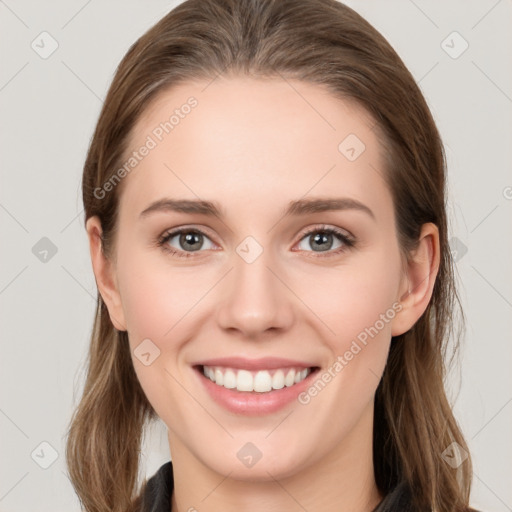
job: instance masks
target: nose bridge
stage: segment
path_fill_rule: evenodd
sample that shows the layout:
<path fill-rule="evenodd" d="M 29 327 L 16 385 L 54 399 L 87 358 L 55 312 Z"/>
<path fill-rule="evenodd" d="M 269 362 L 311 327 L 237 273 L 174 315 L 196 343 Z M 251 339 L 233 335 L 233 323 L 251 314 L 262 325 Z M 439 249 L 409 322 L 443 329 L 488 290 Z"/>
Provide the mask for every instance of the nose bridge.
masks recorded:
<path fill-rule="evenodd" d="M 254 335 L 272 328 L 284 328 L 292 321 L 292 305 L 285 285 L 274 275 L 279 273 L 278 264 L 273 257 L 272 251 L 265 248 L 252 237 L 247 237 L 236 247 L 236 252 L 233 256 L 233 269 L 227 282 L 227 289 L 220 307 L 219 316 L 219 322 L 223 328 L 235 328 L 247 334 Z"/>

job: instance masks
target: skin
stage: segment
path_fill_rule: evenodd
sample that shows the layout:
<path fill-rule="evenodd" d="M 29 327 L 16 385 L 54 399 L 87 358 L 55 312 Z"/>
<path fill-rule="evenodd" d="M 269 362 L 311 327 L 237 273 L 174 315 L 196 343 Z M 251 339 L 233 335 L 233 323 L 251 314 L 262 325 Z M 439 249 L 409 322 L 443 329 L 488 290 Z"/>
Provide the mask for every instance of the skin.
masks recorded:
<path fill-rule="evenodd" d="M 184 512 L 194 507 L 202 511 L 370 511 L 382 500 L 373 475 L 372 444 L 374 394 L 385 367 L 391 338 L 409 330 L 425 311 L 431 296 L 439 261 L 439 237 L 435 224 L 424 224 L 418 248 L 404 267 L 399 249 L 391 195 L 383 179 L 383 160 L 373 121 L 358 105 L 335 98 L 320 86 L 288 80 L 229 77 L 206 83 L 185 83 L 160 94 L 139 120 L 131 140 L 133 149 L 140 147 L 155 128 L 192 95 L 199 103 L 123 180 L 114 258 L 103 255 L 100 242 L 101 224 L 95 216 L 86 221 L 92 262 L 98 286 L 116 329 L 128 331 L 134 366 L 146 396 L 167 426 L 174 469 L 175 486 L 170 510 Z M 235 355 L 251 358 L 274 356 L 310 361 L 325 372 L 361 332 L 399 302 L 401 309 L 336 376 L 306 405 L 295 402 L 275 413 L 254 417 L 237 415 L 212 402 L 190 365 L 202 359 Z M 281 214 L 290 200 L 316 197 L 351 197 L 371 208 L 376 219 L 359 210 L 331 211 L 286 217 Z M 157 212 L 140 219 L 139 214 L 155 200 L 169 197 L 218 201 L 226 213 L 224 219 L 188 213 Z M 178 235 L 168 242 L 175 250 L 191 253 L 191 258 L 175 257 L 154 242 L 164 233 L 180 225 L 203 230 L 207 235 L 199 252 L 180 245 Z M 349 232 L 358 243 L 334 255 L 343 244 L 333 236 L 329 257 L 314 244 L 313 235 L 305 236 L 304 231 L 323 224 Z M 367 147 L 355 161 L 350 161 L 337 149 L 341 141 L 353 132 Z M 253 236 L 264 250 L 254 262 L 248 264 L 235 250 L 247 236 Z M 160 355 L 147 367 L 132 352 L 147 337 L 160 349 Z M 254 443 L 263 457 L 249 469 L 235 455 L 246 442 Z"/>

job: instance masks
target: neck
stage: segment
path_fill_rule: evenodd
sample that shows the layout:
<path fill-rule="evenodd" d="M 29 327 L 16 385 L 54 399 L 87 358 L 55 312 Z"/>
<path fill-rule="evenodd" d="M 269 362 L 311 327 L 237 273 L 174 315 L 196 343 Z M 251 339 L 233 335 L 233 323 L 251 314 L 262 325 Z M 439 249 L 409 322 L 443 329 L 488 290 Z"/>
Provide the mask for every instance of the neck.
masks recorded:
<path fill-rule="evenodd" d="M 172 512 L 192 512 L 196 510 L 203 512 L 211 512 L 221 510 L 228 512 L 242 510 L 248 512 L 294 510 L 306 510 L 310 512 L 371 512 L 382 499 L 375 482 L 372 453 L 373 429 L 373 401 L 359 421 L 338 446 L 313 464 L 304 463 L 300 470 L 284 478 L 275 475 L 264 481 L 237 480 L 227 475 L 221 475 L 207 467 L 177 440 L 169 435 L 174 475 L 174 489 L 172 497 Z"/>

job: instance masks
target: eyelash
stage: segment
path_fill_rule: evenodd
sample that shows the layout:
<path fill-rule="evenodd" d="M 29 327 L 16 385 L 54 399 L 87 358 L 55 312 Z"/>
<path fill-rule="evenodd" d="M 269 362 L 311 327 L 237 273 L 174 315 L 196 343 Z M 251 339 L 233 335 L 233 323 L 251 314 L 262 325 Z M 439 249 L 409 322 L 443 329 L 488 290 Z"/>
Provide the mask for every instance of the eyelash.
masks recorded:
<path fill-rule="evenodd" d="M 356 246 L 356 238 L 350 237 L 338 229 L 326 226 L 317 226 L 304 233 L 300 239 L 299 242 L 311 235 L 316 233 L 333 234 L 343 243 L 343 246 L 335 250 L 325 251 L 325 255 L 320 252 L 306 251 L 304 252 L 312 252 L 317 255 L 309 257 L 330 257 L 338 255 Z M 184 258 L 192 257 L 193 253 L 176 250 L 167 245 L 167 242 L 177 235 L 184 233 L 192 233 L 201 234 L 206 237 L 209 238 L 207 234 L 201 230 L 196 228 L 184 227 L 163 234 L 157 241 L 157 245 L 173 256 Z"/>

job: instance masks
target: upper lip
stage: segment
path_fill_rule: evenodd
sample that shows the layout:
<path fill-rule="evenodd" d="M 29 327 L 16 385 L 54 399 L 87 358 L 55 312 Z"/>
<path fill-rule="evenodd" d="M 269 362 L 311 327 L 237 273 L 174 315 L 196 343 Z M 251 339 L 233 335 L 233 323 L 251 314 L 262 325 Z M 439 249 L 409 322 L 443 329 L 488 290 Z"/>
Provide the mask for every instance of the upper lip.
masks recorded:
<path fill-rule="evenodd" d="M 237 369 L 254 370 L 259 370 L 285 368 L 289 367 L 310 368 L 314 367 L 314 365 L 306 362 L 284 358 L 269 357 L 254 359 L 249 359 L 241 357 L 231 357 L 227 358 L 217 358 L 199 361 L 192 366 L 228 367 Z"/>

